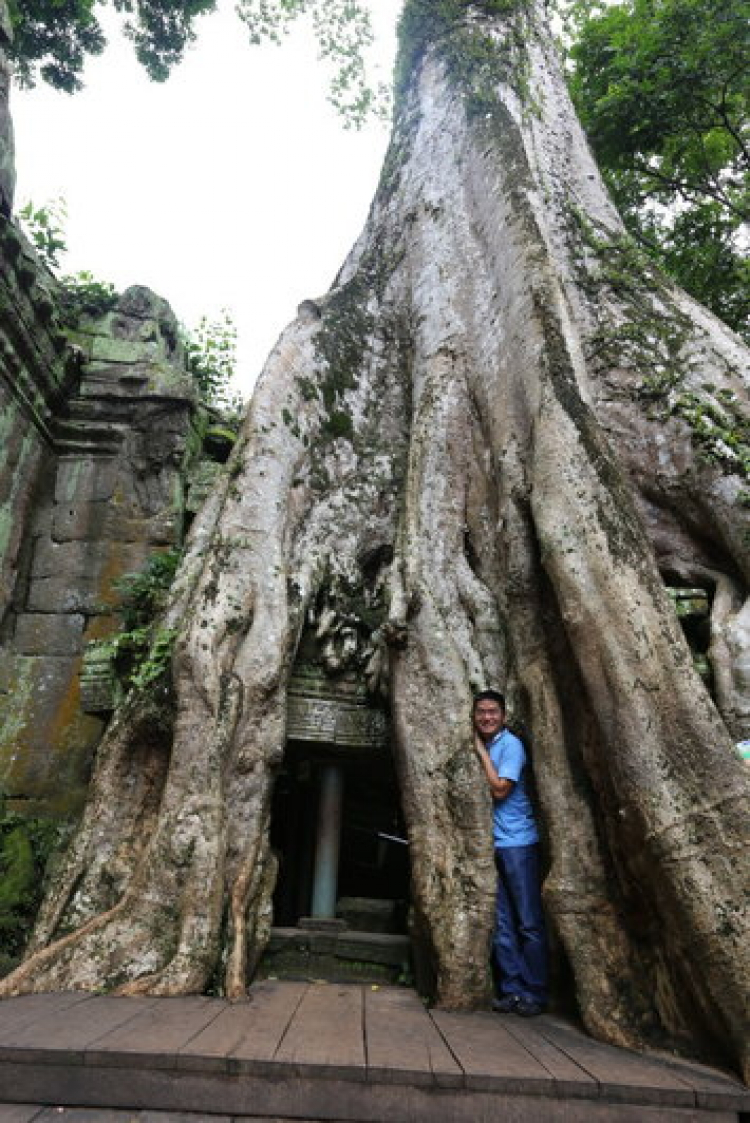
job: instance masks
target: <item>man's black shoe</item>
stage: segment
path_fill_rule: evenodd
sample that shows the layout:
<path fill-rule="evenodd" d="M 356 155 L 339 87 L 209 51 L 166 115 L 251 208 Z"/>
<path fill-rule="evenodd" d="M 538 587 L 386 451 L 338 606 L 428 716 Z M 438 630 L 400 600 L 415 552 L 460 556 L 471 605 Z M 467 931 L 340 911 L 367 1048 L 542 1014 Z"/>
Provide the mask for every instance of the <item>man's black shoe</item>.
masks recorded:
<path fill-rule="evenodd" d="M 512 1013 L 517 1011 L 517 1007 L 521 1000 L 519 995 L 506 995 L 492 1000 L 492 1010 L 499 1013 Z"/>
<path fill-rule="evenodd" d="M 545 1004 L 532 1000 L 528 999 L 518 998 L 512 1010 L 517 1014 L 524 1017 L 530 1017 L 537 1016 L 545 1012 L 546 1008 Z"/>

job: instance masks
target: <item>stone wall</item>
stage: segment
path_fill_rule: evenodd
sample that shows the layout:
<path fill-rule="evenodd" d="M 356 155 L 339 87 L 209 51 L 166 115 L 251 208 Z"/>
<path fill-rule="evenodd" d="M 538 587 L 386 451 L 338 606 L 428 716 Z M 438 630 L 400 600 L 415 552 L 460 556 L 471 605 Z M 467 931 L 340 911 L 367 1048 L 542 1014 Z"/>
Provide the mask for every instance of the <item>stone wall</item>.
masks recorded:
<path fill-rule="evenodd" d="M 168 304 L 143 287 L 127 289 L 112 310 L 98 319 L 83 318 L 71 342 L 55 334 L 39 363 L 28 362 L 46 340 L 44 322 L 54 323 L 54 314 L 27 299 L 27 336 L 11 338 L 18 317 L 9 300 L 0 303 L 0 338 L 6 341 L 2 359 L 5 400 L 0 413 L 14 453 L 0 468 L 0 486 L 9 493 L 5 508 L 10 541 L 5 553 L 6 601 L 0 634 L 0 782 L 15 806 L 35 813 L 68 814 L 82 802 L 94 747 L 101 736 L 105 715 L 85 713 L 80 704 L 81 658 L 88 642 L 117 630 L 118 578 L 143 568 L 151 553 L 180 544 L 184 530 L 184 478 L 190 457 L 197 447 L 195 387 L 186 372 L 177 324 Z"/>
<path fill-rule="evenodd" d="M 21 548 L 34 492 L 41 468 L 54 446 L 52 420 L 62 409 L 78 377 L 78 355 L 71 349 L 56 312 L 53 277 L 41 264 L 26 240 L 7 217 L 0 216 L 0 417 L 0 609 L 0 621 L 4 616 L 17 576 Z"/>

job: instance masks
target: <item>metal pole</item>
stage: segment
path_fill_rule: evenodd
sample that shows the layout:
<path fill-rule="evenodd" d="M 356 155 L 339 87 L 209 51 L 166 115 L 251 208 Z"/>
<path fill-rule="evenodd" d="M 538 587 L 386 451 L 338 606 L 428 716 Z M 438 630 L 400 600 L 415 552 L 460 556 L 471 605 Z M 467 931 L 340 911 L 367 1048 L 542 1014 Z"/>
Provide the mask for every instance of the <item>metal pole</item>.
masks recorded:
<path fill-rule="evenodd" d="M 321 772 L 316 848 L 312 900 L 312 918 L 335 918 L 342 805 L 343 797 L 343 775 L 341 767 L 335 764 L 325 764 Z"/>

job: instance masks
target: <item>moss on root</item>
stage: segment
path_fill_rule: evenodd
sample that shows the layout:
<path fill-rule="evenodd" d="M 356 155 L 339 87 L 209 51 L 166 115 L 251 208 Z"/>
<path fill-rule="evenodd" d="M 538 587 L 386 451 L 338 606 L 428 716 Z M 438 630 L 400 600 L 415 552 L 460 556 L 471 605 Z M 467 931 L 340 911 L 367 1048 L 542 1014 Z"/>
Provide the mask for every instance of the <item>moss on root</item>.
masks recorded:
<path fill-rule="evenodd" d="M 685 385 L 689 376 L 699 375 L 698 360 L 690 357 L 686 350 L 695 333 L 695 325 L 676 305 L 673 286 L 628 235 L 599 230 L 577 212 L 571 211 L 571 236 L 577 230 L 580 252 L 577 256 L 580 284 L 592 299 L 598 301 L 604 289 L 633 312 L 621 324 L 601 326 L 589 343 L 589 358 L 601 369 L 626 366 L 637 371 L 640 379 L 633 394 L 644 405 L 647 419 L 661 423 L 672 416 L 686 423 L 701 460 L 750 480 L 750 426 L 741 412 L 733 392 L 705 382 L 692 389 Z M 669 315 L 664 315 L 664 303 L 669 307 Z M 583 260 L 587 252 L 594 262 Z"/>
<path fill-rule="evenodd" d="M 396 67 L 395 84 L 397 103 L 401 100 L 428 47 L 434 45 L 445 63 L 450 77 L 461 88 L 469 117 L 492 112 L 497 102 L 496 90 L 499 83 L 510 82 L 524 104 L 531 102 L 523 45 L 527 7 L 525 0 L 411 0 L 405 6 L 398 28 L 399 50 Z M 502 39 L 484 30 L 483 19 L 502 16 L 508 21 Z"/>
<path fill-rule="evenodd" d="M 0 975 L 4 975 L 18 964 L 29 937 L 45 886 L 44 874 L 51 856 L 57 849 L 65 832 L 63 825 L 58 821 L 40 817 L 26 818 L 19 814 L 7 811 L 0 804 Z"/>

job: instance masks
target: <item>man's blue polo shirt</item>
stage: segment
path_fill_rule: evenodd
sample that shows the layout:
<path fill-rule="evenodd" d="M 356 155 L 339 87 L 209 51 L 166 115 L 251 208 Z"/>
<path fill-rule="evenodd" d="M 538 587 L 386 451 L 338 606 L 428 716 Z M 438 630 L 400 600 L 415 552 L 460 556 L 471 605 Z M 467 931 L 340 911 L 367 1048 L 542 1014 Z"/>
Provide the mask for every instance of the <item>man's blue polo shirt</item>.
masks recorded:
<path fill-rule="evenodd" d="M 494 800 L 493 817 L 493 835 L 495 848 L 531 845 L 539 840 L 532 807 L 525 788 L 525 775 L 526 755 L 522 742 L 507 729 L 502 729 L 488 745 L 489 756 L 500 778 L 514 781 L 513 790 L 504 800 Z"/>

